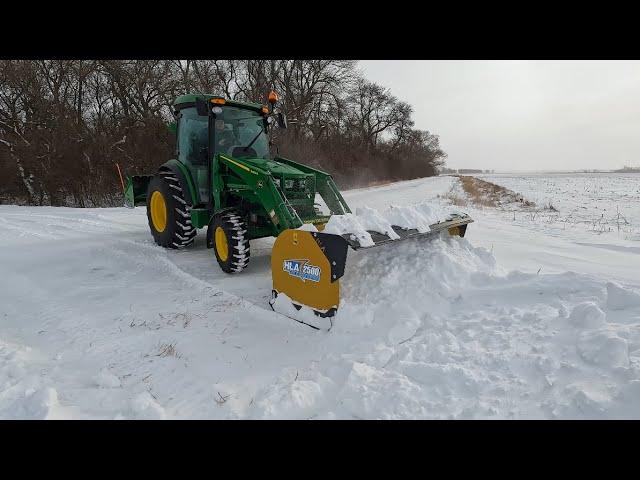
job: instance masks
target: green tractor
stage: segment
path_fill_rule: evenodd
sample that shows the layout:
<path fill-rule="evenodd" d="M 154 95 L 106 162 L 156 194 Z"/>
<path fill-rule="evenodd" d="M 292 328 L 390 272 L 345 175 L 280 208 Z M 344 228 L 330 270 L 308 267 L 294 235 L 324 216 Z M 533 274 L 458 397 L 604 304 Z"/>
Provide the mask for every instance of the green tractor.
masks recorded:
<path fill-rule="evenodd" d="M 319 318 L 334 316 L 339 304 L 339 278 L 343 276 L 348 247 L 355 249 L 362 248 L 354 236 L 329 234 L 321 232 L 331 216 L 352 213 L 329 174 L 271 153 L 270 131 L 275 128 L 287 128 L 286 116 L 277 108 L 278 95 L 272 91 L 269 95 L 269 105 L 233 101 L 216 95 L 192 94 L 179 96 L 172 105 L 176 121 L 176 157 L 161 165 L 155 175 L 129 175 L 123 184 L 126 207 L 146 205 L 149 227 L 156 244 L 168 248 L 181 248 L 193 245 L 198 229 L 206 227 L 206 246 L 213 249 L 221 269 L 228 273 L 237 273 L 246 268 L 250 259 L 250 240 L 265 237 L 277 237 L 272 253 L 273 305 L 278 294 L 284 294 L 298 310 L 304 305 L 311 308 Z M 433 232 L 448 229 L 449 233 L 464 236 L 466 225 L 472 221 L 466 214 L 449 218 L 432 227 Z M 376 245 L 392 241 L 388 236 L 372 231 Z M 396 229 L 401 239 L 416 236 L 417 231 Z M 304 228 L 304 224 L 311 224 L 316 228 Z"/>

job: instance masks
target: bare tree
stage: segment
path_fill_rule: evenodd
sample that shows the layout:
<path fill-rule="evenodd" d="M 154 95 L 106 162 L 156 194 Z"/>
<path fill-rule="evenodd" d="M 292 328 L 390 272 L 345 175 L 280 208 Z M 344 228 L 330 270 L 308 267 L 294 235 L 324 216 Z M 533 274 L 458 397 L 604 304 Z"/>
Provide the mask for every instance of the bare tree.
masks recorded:
<path fill-rule="evenodd" d="M 121 204 L 120 184 L 114 166 L 116 162 L 129 173 L 153 172 L 158 165 L 172 157 L 176 142 L 165 125 L 172 120 L 171 105 L 177 96 L 187 93 L 214 93 L 235 100 L 266 103 L 268 91 L 275 89 L 281 97 L 280 104 L 290 120 L 290 128 L 277 134 L 278 153 L 331 172 L 342 186 L 361 185 L 373 180 L 394 180 L 434 174 L 446 157 L 437 136 L 414 128 L 412 106 L 395 98 L 388 89 L 364 79 L 357 71 L 355 61 L 335 60 L 74 60 L 0 61 L 0 194 L 0 201 L 45 205 L 96 206 Z"/>

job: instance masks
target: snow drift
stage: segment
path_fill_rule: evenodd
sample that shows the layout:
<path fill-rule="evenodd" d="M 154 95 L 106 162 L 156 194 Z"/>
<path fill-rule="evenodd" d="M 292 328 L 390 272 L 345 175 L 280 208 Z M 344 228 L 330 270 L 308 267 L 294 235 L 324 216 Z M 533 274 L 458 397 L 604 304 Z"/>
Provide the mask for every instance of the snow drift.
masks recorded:
<path fill-rule="evenodd" d="M 381 211 L 366 206 L 357 208 L 355 214 L 350 213 L 342 215 L 333 215 L 323 230 L 326 233 L 341 235 L 349 232 L 358 239 L 359 244 L 363 247 L 369 247 L 375 245 L 368 231 L 373 231 L 388 235 L 393 241 L 400 238 L 397 233 L 393 230 L 392 225 L 407 229 L 417 229 L 421 234 L 429 231 L 431 225 L 444 220 L 452 213 L 456 214 L 457 210 L 429 202 L 422 202 L 414 205 L 400 206 L 392 205 L 386 209 Z"/>
<path fill-rule="evenodd" d="M 285 369 L 275 382 L 259 392 L 251 415 L 263 418 L 546 418 L 620 417 L 640 415 L 640 405 L 634 395 L 640 375 L 640 329 L 629 329 L 606 317 L 612 289 L 591 278 L 571 273 L 556 275 L 536 275 L 502 271 L 488 250 L 473 247 L 468 240 L 457 237 L 441 237 L 431 241 L 409 240 L 392 248 L 380 247 L 378 255 L 352 255 L 343 283 L 344 301 L 330 333 L 318 339 L 319 357 L 304 369 Z M 633 380 L 628 385 L 622 378 Z"/>

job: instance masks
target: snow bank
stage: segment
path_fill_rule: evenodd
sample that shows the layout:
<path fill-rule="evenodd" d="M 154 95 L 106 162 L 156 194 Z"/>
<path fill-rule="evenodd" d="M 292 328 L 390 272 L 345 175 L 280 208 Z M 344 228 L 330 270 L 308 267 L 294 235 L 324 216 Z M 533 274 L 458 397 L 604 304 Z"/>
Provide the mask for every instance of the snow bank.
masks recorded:
<path fill-rule="evenodd" d="M 333 215 L 325 226 L 323 232 L 339 235 L 350 233 L 357 239 L 361 246 L 366 247 L 374 245 L 371 235 L 366 231 L 366 227 L 360 222 L 357 216 L 351 213 L 348 213 L 344 215 Z"/>
<path fill-rule="evenodd" d="M 619 336 L 616 332 L 605 330 L 599 330 L 594 332 L 588 332 L 581 335 L 578 345 L 578 349 L 582 357 L 587 361 L 596 365 L 609 368 L 621 367 L 625 367 L 629 366 L 628 347 L 627 341 Z"/>
<path fill-rule="evenodd" d="M 444 207 L 432 202 L 423 202 L 410 206 L 401 206 L 391 205 L 386 214 L 388 221 L 395 225 L 409 229 L 416 228 L 419 232 L 424 233 L 429 231 L 429 226 L 443 220 L 449 215 L 458 211 L 454 209 Z"/>
<path fill-rule="evenodd" d="M 330 333 L 317 338 L 319 357 L 305 368 L 287 370 L 256 394 L 251 415 L 263 418 L 602 418 L 640 415 L 640 387 L 629 388 L 626 381 L 619 382 L 620 375 L 640 382 L 640 328 L 629 331 L 628 326 L 610 323 L 605 286 L 594 278 L 571 273 L 547 275 L 506 272 L 499 267 L 490 252 L 458 237 L 442 237 L 428 241 L 413 239 L 367 251 L 349 252 L 346 272 L 341 284 L 342 304 Z"/>
<path fill-rule="evenodd" d="M 349 252 L 345 275 L 341 283 L 343 306 L 356 305 L 370 306 L 378 304 L 413 307 L 419 312 L 428 312 L 434 310 L 426 305 L 427 299 L 440 304 L 444 301 L 453 300 L 462 292 L 469 283 L 479 283 L 488 275 L 496 274 L 498 270 L 493 256 L 483 248 L 475 248 L 467 241 L 458 237 L 437 237 L 432 239 L 412 239 L 379 247 L 374 250 Z"/>
<path fill-rule="evenodd" d="M 597 328 L 604 325 L 606 316 L 604 312 L 593 302 L 586 302 L 578 304 L 574 307 L 569 317 L 569 321 L 577 328 Z"/>
<path fill-rule="evenodd" d="M 616 310 L 623 310 L 629 308 L 640 306 L 640 293 L 630 289 L 625 288 L 614 282 L 609 282 L 606 284 L 607 292 L 607 307 Z"/>
<path fill-rule="evenodd" d="M 422 233 L 428 232 L 432 224 L 445 220 L 449 214 L 457 212 L 456 210 L 431 202 L 422 202 L 408 206 L 391 206 L 385 210 L 381 211 L 365 206 L 356 209 L 356 214 L 332 215 L 323 232 L 341 235 L 347 233 L 352 233 L 358 240 L 361 246 L 365 247 L 375 245 L 368 231 L 372 231 L 387 235 L 392 239 L 400 238 L 391 227 L 396 226 L 407 229 L 416 229 Z"/>

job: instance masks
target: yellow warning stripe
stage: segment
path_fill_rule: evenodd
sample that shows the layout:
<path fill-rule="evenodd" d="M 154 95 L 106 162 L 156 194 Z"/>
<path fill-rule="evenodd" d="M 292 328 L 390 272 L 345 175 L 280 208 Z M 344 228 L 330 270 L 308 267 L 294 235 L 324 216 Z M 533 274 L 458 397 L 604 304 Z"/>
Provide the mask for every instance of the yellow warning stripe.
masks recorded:
<path fill-rule="evenodd" d="M 241 168 L 253 174 L 258 175 L 258 173 L 252 170 L 246 166 L 235 161 L 231 159 L 224 156 L 220 155 L 220 158 L 222 158 L 227 161 L 228 161 Z"/>
<path fill-rule="evenodd" d="M 314 218 L 303 221 L 303 223 L 307 224 L 318 223 L 327 223 L 328 221 L 329 220 L 325 217 L 323 218 Z"/>

